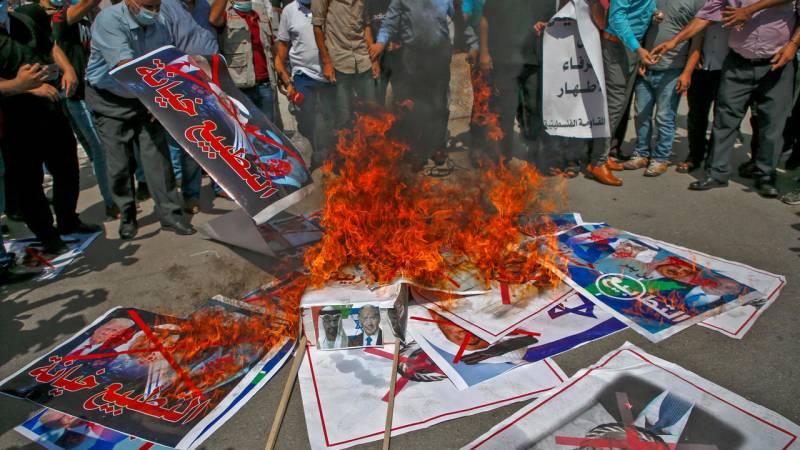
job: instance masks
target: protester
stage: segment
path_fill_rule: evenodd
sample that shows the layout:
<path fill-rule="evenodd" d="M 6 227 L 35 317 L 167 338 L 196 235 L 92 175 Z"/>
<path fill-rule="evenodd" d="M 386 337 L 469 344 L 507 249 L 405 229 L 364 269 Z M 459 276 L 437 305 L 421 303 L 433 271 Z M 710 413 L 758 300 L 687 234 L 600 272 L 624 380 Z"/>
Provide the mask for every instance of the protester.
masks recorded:
<path fill-rule="evenodd" d="M 452 51 L 447 19 L 455 15 L 451 0 L 392 0 L 378 34 L 377 41 L 368 52 L 375 59 L 381 56 L 391 41 L 400 41 L 402 55 L 398 58 L 402 61 L 401 75 L 395 78 L 392 86 L 396 103 L 410 102 L 412 110 L 403 117 L 403 134 L 412 150 L 410 154 L 412 171 L 422 169 L 430 157 L 438 167 L 446 162 L 447 129 L 449 118 L 448 97 Z"/>
<path fill-rule="evenodd" d="M 327 81 L 322 72 L 318 48 L 315 41 L 310 8 L 311 0 L 298 0 L 287 5 L 282 11 L 278 33 L 277 50 L 275 65 L 278 78 L 287 90 L 287 96 L 294 106 L 297 122 L 298 131 L 311 142 L 313 152 L 310 167 L 312 171 L 323 164 L 329 155 L 334 143 L 332 107 L 336 93 L 336 87 Z"/>
<path fill-rule="evenodd" d="M 29 5 L 25 14 L 15 12 L 8 14 L 6 1 L 2 0 L 0 4 L 4 17 L 0 16 L 0 78 L 13 79 L 22 65 L 34 63 L 51 64 L 47 83 L 27 92 L 5 99 L 2 106 L 5 113 L 5 132 L 2 151 L 8 180 L 15 186 L 20 196 L 19 208 L 28 227 L 42 243 L 45 253 L 60 254 L 68 250 L 60 235 L 73 233 L 99 231 L 100 227 L 83 223 L 76 212 L 79 189 L 79 172 L 76 142 L 64 113 L 60 94 L 54 84 L 58 82 L 56 67 L 61 70 L 60 86 L 66 96 L 72 95 L 78 84 L 77 75 L 61 49 L 52 42 L 49 17 L 40 5 Z M 53 214 L 43 188 L 44 165 L 53 178 L 53 204 L 58 226 L 54 227 Z M 42 133 L 41 124 L 47 124 L 47 131 Z"/>
<path fill-rule="evenodd" d="M 165 45 L 172 45 L 189 54 L 211 54 L 217 52 L 217 45 L 208 31 L 200 27 L 176 0 L 126 0 L 106 8 L 96 17 L 92 32 L 92 47 L 87 72 L 88 86 L 86 92 L 87 102 L 94 113 L 98 132 L 108 151 L 108 166 L 113 195 L 122 215 L 119 232 L 122 239 L 132 239 L 139 232 L 133 193 L 133 169 L 129 162 L 133 160 L 134 146 L 139 145 L 142 165 L 148 186 L 156 204 L 156 211 L 163 229 L 183 235 L 194 234 L 195 230 L 183 217 L 163 128 L 134 96 L 112 78 L 109 70 Z"/>
<path fill-rule="evenodd" d="M 649 51 L 641 46 L 640 42 L 645 36 L 656 10 L 655 0 L 614 0 L 610 2 L 608 21 L 608 28 L 601 35 L 608 113 L 607 120 L 611 131 L 616 130 L 623 116 L 633 90 L 638 62 L 649 66 L 655 62 Z M 611 138 L 593 139 L 589 165 L 587 167 L 587 175 L 603 184 L 620 187 L 624 182 L 612 174 L 611 170 L 622 170 L 622 165 L 609 157 L 611 146 Z"/>
<path fill-rule="evenodd" d="M 390 41 L 386 51 L 380 55 L 377 59 L 372 61 L 372 74 L 376 84 L 375 95 L 376 101 L 381 105 L 385 105 L 388 86 L 392 78 L 399 75 L 399 70 L 402 66 L 402 62 L 399 58 L 402 52 L 398 51 L 400 45 L 394 41 Z M 364 0 L 364 11 L 365 35 L 368 46 L 372 47 L 378 35 L 383 20 L 388 10 L 391 0 Z"/>
<path fill-rule="evenodd" d="M 756 166 L 764 174 L 755 181 L 758 192 L 765 197 L 777 197 L 776 178 L 776 168 L 782 147 L 782 132 L 791 108 L 795 69 L 794 59 L 800 42 L 800 29 L 796 29 L 796 3 L 792 1 L 771 7 L 752 15 L 749 20 L 731 30 L 729 41 L 731 51 L 725 59 L 715 110 L 711 164 L 705 179 L 691 183 L 690 190 L 705 190 L 727 186 L 731 173 L 730 160 L 740 124 L 750 103 L 756 111 L 759 131 L 759 150 L 756 156 Z M 692 22 L 677 35 L 654 49 L 654 53 L 659 55 L 671 50 L 681 42 L 694 36 L 705 29 L 710 22 L 722 20 L 722 13 L 725 6 L 731 4 L 724 0 L 708 0 Z M 744 6 L 758 3 L 753 1 Z"/>
<path fill-rule="evenodd" d="M 538 153 L 537 140 L 544 137 L 543 119 L 541 113 L 541 91 L 540 52 L 541 40 L 536 37 L 534 27 L 539 22 L 546 21 L 555 14 L 555 3 L 550 1 L 504 0 L 486 0 L 480 24 L 480 68 L 490 77 L 495 94 L 491 100 L 491 109 L 498 114 L 499 125 L 504 135 L 498 156 L 507 162 L 512 158 L 514 134 L 514 122 L 518 109 L 523 108 L 522 116 L 526 118 L 520 125 L 527 145 L 529 157 Z"/>
<path fill-rule="evenodd" d="M 372 101 L 376 98 L 372 67 L 365 34 L 365 26 L 363 18 L 364 0 L 333 1 L 329 0 L 312 0 L 311 8 L 316 42 L 319 50 L 323 73 L 327 80 L 336 84 L 335 111 L 335 129 L 343 129 L 349 124 L 353 114 L 354 101 Z"/>
<path fill-rule="evenodd" d="M 646 168 L 644 175 L 650 177 L 658 176 L 666 172 L 672 155 L 672 148 L 676 130 L 676 120 L 678 105 L 682 94 L 687 91 L 691 83 L 692 74 L 700 58 L 700 39 L 696 38 L 690 43 L 686 42 L 660 57 L 656 63 L 647 67 L 637 80 L 635 86 L 635 92 L 637 144 L 631 159 L 623 163 L 623 167 L 627 170 Z M 650 27 L 645 39 L 645 48 L 651 48 L 671 38 L 689 23 L 706 0 L 657 0 L 658 15 L 663 15 L 663 19 Z M 655 120 L 658 134 L 655 148 L 651 150 L 653 129 L 653 111 L 657 108 Z"/>

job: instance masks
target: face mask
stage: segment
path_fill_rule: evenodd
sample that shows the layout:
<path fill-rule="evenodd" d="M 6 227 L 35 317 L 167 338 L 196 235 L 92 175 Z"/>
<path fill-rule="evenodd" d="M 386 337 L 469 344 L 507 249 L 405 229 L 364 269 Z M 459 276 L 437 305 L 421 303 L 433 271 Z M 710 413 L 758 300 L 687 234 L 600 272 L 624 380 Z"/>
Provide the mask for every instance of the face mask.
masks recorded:
<path fill-rule="evenodd" d="M 53 6 L 58 7 L 62 7 L 63 5 L 63 0 L 50 0 L 50 2 Z"/>
<path fill-rule="evenodd" d="M 144 26 L 147 26 L 155 24 L 158 18 L 158 13 L 148 10 L 140 6 L 140 9 L 136 17 L 137 22 Z"/>
<path fill-rule="evenodd" d="M 233 8 L 241 12 L 250 12 L 252 9 L 252 2 L 250 1 L 235 1 L 233 4 Z"/>

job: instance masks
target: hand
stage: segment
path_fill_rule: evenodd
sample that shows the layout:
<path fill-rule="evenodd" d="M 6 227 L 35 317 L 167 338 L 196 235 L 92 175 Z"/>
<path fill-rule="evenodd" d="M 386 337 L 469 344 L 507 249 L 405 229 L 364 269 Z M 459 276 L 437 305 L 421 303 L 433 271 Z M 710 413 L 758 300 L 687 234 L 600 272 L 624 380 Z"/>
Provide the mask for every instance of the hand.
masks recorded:
<path fill-rule="evenodd" d="M 375 43 L 369 47 L 369 56 L 372 61 L 376 61 L 383 52 L 385 48 L 385 44 L 381 43 Z"/>
<path fill-rule="evenodd" d="M 747 7 L 739 8 L 735 8 L 728 5 L 722 13 L 722 24 L 724 28 L 740 26 L 752 19 L 752 14 Z"/>
<path fill-rule="evenodd" d="M 490 72 L 493 68 L 493 64 L 492 59 L 488 52 L 481 52 L 479 60 L 479 65 L 481 70 L 485 72 Z"/>
<path fill-rule="evenodd" d="M 641 47 L 636 50 L 636 52 L 640 59 L 643 64 L 648 65 L 652 65 L 658 62 L 658 59 L 654 57 L 647 49 Z"/>
<path fill-rule="evenodd" d="M 676 44 L 674 41 L 670 40 L 656 46 L 651 52 L 651 55 L 655 57 L 659 57 L 664 54 L 667 53 L 675 48 Z"/>
<path fill-rule="evenodd" d="M 47 77 L 47 67 L 37 63 L 32 65 L 28 64 L 22 65 L 19 69 L 15 78 L 14 81 L 18 83 L 18 87 L 20 91 L 28 91 L 41 86 Z"/>
<path fill-rule="evenodd" d="M 287 86 L 287 98 L 291 99 L 292 98 L 296 95 L 296 90 L 292 83 L 290 81 Z"/>
<path fill-rule="evenodd" d="M 638 72 L 640 76 L 645 76 L 647 71 L 647 69 L 645 65 L 643 64 L 639 64 L 638 68 Z"/>
<path fill-rule="evenodd" d="M 470 66 L 475 66 L 478 60 L 478 50 L 472 49 L 470 49 L 467 54 L 467 61 Z"/>
<path fill-rule="evenodd" d="M 323 75 L 328 81 L 332 83 L 336 83 L 336 76 L 335 71 L 331 62 L 329 61 L 323 61 L 322 63 Z"/>
<path fill-rule="evenodd" d="M 380 66 L 380 65 L 377 61 L 373 61 L 372 64 L 371 70 L 373 79 L 377 80 L 380 76 L 381 71 Z"/>
<path fill-rule="evenodd" d="M 654 12 L 652 20 L 654 24 L 659 24 L 663 22 L 665 18 L 665 15 L 663 11 L 658 10 Z"/>
<path fill-rule="evenodd" d="M 77 88 L 78 84 L 77 76 L 74 70 L 69 70 L 62 75 L 61 84 L 61 89 L 64 91 L 66 99 L 72 96 Z"/>
<path fill-rule="evenodd" d="M 38 87 L 27 91 L 29 93 L 49 100 L 53 102 L 57 102 L 60 100 L 60 96 L 58 90 L 54 87 L 48 84 L 43 84 Z"/>
<path fill-rule="evenodd" d="M 775 71 L 781 68 L 790 62 L 795 58 L 798 48 L 794 42 L 790 40 L 781 49 L 781 50 L 776 53 L 771 60 L 772 64 L 771 70 Z"/>
<path fill-rule="evenodd" d="M 548 24 L 548 23 L 544 21 L 539 21 L 541 22 L 537 22 L 534 26 L 534 29 L 536 33 L 536 35 L 540 37 L 546 28 Z"/>
<path fill-rule="evenodd" d="M 682 73 L 679 77 L 676 86 L 676 91 L 681 94 L 685 92 L 690 88 L 691 84 L 691 75 L 687 73 Z"/>

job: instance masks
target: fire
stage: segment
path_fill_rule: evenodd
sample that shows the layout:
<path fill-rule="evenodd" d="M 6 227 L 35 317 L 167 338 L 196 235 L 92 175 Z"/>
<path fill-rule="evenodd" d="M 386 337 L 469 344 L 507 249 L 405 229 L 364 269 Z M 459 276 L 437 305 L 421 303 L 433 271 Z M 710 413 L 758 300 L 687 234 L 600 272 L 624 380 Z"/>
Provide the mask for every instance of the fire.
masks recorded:
<path fill-rule="evenodd" d="M 471 122 L 483 128 L 489 141 L 494 142 L 498 142 L 503 138 L 504 134 L 500 127 L 497 114 L 491 112 L 489 102 L 490 98 L 498 93 L 487 83 L 486 76 L 483 71 L 475 71 L 471 74 L 473 89 L 473 108 L 471 118 Z"/>
<path fill-rule="evenodd" d="M 557 191 L 532 167 L 524 163 L 515 166 L 487 165 L 477 171 L 455 175 L 446 181 L 411 173 L 403 159 L 412 150 L 391 135 L 397 118 L 387 111 L 367 114 L 358 114 L 352 129 L 341 132 L 337 148 L 340 164 L 335 175 L 332 163 L 325 167 L 325 201 L 321 222 L 325 232 L 322 240 L 307 250 L 305 260 L 312 285 L 319 285 L 342 276 L 346 268 L 359 267 L 364 271 L 369 282 L 381 284 L 393 282 L 400 277 L 428 287 L 453 288 L 446 281 L 448 272 L 469 271 L 487 285 L 492 281 L 514 284 L 536 281 L 542 285 L 555 285 L 559 281 L 550 267 L 557 265 L 554 257 L 555 237 L 545 238 L 544 245 L 525 245 L 519 218 L 534 212 L 553 212 L 556 208 Z"/>

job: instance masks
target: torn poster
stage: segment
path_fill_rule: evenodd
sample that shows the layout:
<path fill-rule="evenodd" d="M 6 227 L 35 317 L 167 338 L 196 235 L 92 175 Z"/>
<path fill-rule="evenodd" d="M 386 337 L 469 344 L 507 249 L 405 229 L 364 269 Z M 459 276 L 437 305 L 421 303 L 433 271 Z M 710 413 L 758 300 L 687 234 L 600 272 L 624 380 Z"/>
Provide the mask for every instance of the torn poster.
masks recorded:
<path fill-rule="evenodd" d="M 704 320 L 699 325 L 722 333 L 727 336 L 739 339 L 743 338 L 758 318 L 777 299 L 786 283 L 785 277 L 754 268 L 737 262 L 729 261 L 700 252 L 649 238 L 641 237 L 647 242 L 651 242 L 675 253 L 687 259 L 749 286 L 764 294 L 764 297 L 751 300 L 740 306 L 713 317 Z"/>
<path fill-rule="evenodd" d="M 311 449 L 345 448 L 381 439 L 384 432 L 385 416 L 394 348 L 390 345 L 383 349 L 344 350 L 336 352 L 324 352 L 310 346 L 300 368 L 299 379 Z M 442 372 L 414 342 L 409 342 L 400 352 L 393 421 L 392 436 L 428 427 L 437 423 L 490 410 L 516 402 L 530 399 L 543 393 L 566 378 L 558 366 L 547 367 L 544 374 L 540 366 L 532 365 L 519 368 L 516 376 L 501 380 L 488 381 L 470 389 L 468 396 L 454 387 Z"/>
<path fill-rule="evenodd" d="M 45 408 L 37 413 L 31 418 L 15 428 L 17 432 L 40 445 L 50 450 L 169 450 L 170 448 L 119 432 L 95 423 L 51 409 Z"/>
<path fill-rule="evenodd" d="M 588 300 L 573 291 L 567 298 L 547 310 L 546 314 L 537 315 L 511 334 L 494 343 L 487 342 L 433 311 L 413 304 L 409 310 L 409 331 L 423 349 L 459 389 L 464 389 L 503 374 L 522 365 L 540 361 L 609 335 L 626 328 L 624 324 Z"/>
<path fill-rule="evenodd" d="M 558 235 L 559 248 L 566 259 L 568 273 L 563 278 L 567 283 L 653 342 L 658 342 L 694 324 L 748 302 L 765 297 L 760 292 L 731 278 L 679 255 L 653 243 L 649 243 L 638 237 L 602 224 L 585 224 Z"/>
<path fill-rule="evenodd" d="M 519 218 L 518 224 L 522 233 L 529 236 L 535 237 L 544 233 L 551 233 L 555 234 L 559 232 L 568 230 L 576 226 L 584 223 L 581 214 L 577 213 L 535 213 L 524 215 Z"/>
<path fill-rule="evenodd" d="M 293 349 L 294 340 L 279 336 L 269 345 L 245 341 L 225 346 L 197 346 L 187 319 L 180 319 L 131 308 L 117 308 L 110 311 L 45 356 L 30 364 L 0 383 L 0 393 L 29 400 L 42 405 L 115 430 L 167 446 L 188 449 L 196 447 L 243 405 L 280 367 Z M 204 306 L 207 318 L 213 316 L 220 326 L 230 331 L 248 318 L 261 319 L 260 313 L 238 307 L 221 297 Z"/>
<path fill-rule="evenodd" d="M 610 136 L 605 90 L 605 80 L 600 35 L 591 18 L 590 6 L 588 0 L 571 0 L 549 22 L 544 32 L 543 47 L 544 68 L 542 78 L 544 127 L 549 135 L 579 138 L 600 138 Z"/>
<path fill-rule="evenodd" d="M 674 364 L 649 355 L 630 343 L 603 357 L 598 363 L 577 373 L 559 387 L 539 398 L 496 426 L 464 448 L 499 449 L 627 448 L 722 450 L 797 449 L 800 427 L 781 416 Z"/>
<path fill-rule="evenodd" d="M 312 180 L 298 149 L 234 84 L 228 73 L 226 62 L 220 55 L 202 56 L 190 56 L 171 46 L 165 46 L 110 71 L 114 78 L 139 98 L 148 109 L 170 134 L 237 203 L 244 208 L 258 225 L 306 196 L 312 188 Z"/>
<path fill-rule="evenodd" d="M 34 280 L 39 281 L 52 280 L 59 276 L 67 266 L 80 256 L 95 239 L 103 233 L 100 232 L 90 233 L 62 235 L 62 239 L 70 250 L 59 255 L 51 255 L 44 252 L 42 244 L 35 237 L 12 239 L 4 241 L 6 251 L 16 255 L 16 265 L 22 267 L 41 269 L 43 273 Z"/>

